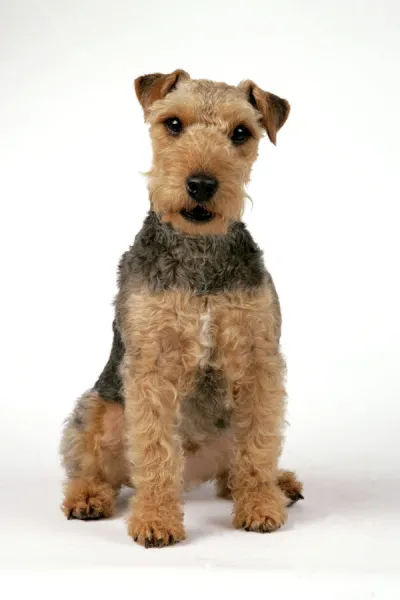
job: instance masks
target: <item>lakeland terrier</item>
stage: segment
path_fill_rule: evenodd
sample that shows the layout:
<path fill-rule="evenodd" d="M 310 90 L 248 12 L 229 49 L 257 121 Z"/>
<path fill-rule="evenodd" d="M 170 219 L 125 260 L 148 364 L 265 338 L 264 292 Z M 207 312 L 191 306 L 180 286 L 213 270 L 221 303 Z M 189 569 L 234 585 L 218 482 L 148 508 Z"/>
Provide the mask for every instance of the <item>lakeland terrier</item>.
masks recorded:
<path fill-rule="evenodd" d="M 265 268 L 261 252 L 241 220 L 251 168 L 257 156 L 259 141 L 265 131 L 273 144 L 290 111 L 288 102 L 260 88 L 249 80 L 236 87 L 206 80 L 193 80 L 181 69 L 169 74 L 148 74 L 135 80 L 135 90 L 150 128 L 154 157 L 149 179 L 150 211 L 131 248 L 122 257 L 119 266 L 112 349 L 109 359 L 95 386 L 80 398 L 66 424 L 60 449 L 67 474 L 63 511 L 68 518 L 90 520 L 112 516 L 118 491 L 124 484 L 136 488 L 128 524 L 129 536 L 146 547 L 162 547 L 184 539 L 183 491 L 214 479 L 218 496 L 233 498 L 233 525 L 246 531 L 273 532 L 286 522 L 288 507 L 302 497 L 302 486 L 293 473 L 277 469 L 282 446 L 285 402 L 285 364 L 280 349 L 281 316 L 278 297 L 271 276 Z"/>

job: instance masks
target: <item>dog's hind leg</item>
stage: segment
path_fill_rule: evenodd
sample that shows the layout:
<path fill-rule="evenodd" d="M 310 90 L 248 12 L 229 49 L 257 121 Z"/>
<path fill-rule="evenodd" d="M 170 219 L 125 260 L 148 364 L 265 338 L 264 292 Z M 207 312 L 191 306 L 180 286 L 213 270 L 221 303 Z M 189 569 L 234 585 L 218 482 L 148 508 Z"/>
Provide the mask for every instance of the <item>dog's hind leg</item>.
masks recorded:
<path fill-rule="evenodd" d="M 124 413 L 122 405 L 116 402 L 107 402 L 94 390 L 84 394 L 78 401 L 76 407 L 66 423 L 62 438 L 60 449 L 63 463 L 67 473 L 62 510 L 67 517 L 85 520 L 104 518 L 112 515 L 115 505 L 115 499 L 119 489 L 128 479 L 123 445 Z"/>
<path fill-rule="evenodd" d="M 303 488 L 303 484 L 297 478 L 295 473 L 290 471 L 279 470 L 277 474 L 277 483 L 279 487 L 284 493 L 287 499 L 287 507 L 291 506 L 299 500 L 304 498 L 302 494 Z M 216 492 L 218 497 L 229 499 L 232 499 L 232 493 L 229 481 L 229 472 L 227 469 L 216 478 Z"/>
<path fill-rule="evenodd" d="M 185 461 L 184 477 L 185 489 L 190 489 L 206 481 L 215 480 L 216 493 L 219 498 L 232 499 L 232 492 L 230 482 L 230 471 L 232 466 L 234 443 L 232 432 L 227 432 L 216 439 L 193 452 L 186 452 Z M 303 484 L 297 478 L 295 472 L 283 470 L 277 470 L 276 483 L 285 495 L 287 500 L 287 507 L 291 506 L 299 500 L 304 498 L 302 497 Z"/>

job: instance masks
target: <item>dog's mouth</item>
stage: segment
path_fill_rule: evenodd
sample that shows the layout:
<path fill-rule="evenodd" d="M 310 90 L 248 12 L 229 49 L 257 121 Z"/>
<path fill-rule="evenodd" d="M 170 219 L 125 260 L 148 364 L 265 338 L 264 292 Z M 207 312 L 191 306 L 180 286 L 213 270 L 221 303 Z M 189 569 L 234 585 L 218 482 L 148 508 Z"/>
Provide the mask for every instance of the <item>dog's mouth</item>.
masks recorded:
<path fill-rule="evenodd" d="M 179 213 L 186 219 L 193 222 L 204 223 L 211 221 L 215 217 L 214 213 L 210 211 L 202 205 L 197 204 L 194 208 L 190 210 L 182 209 Z"/>

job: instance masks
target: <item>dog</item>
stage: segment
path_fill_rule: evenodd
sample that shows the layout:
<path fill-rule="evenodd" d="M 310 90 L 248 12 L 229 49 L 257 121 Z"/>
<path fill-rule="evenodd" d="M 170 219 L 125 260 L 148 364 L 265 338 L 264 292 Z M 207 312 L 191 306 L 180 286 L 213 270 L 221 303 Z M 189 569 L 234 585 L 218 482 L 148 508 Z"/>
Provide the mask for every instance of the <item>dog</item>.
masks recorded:
<path fill-rule="evenodd" d="M 171 73 L 143 75 L 135 80 L 136 93 L 150 127 L 154 161 L 149 176 L 150 210 L 130 249 L 123 255 L 119 264 L 112 349 L 108 361 L 97 382 L 78 401 L 63 430 L 61 454 L 67 477 L 62 508 L 68 518 L 88 520 L 112 516 L 118 491 L 124 484 L 135 488 L 128 524 L 129 535 L 144 547 L 163 547 L 185 539 L 182 492 L 206 481 L 215 480 L 218 496 L 233 499 L 233 525 L 246 531 L 271 532 L 281 527 L 287 519 L 287 507 L 302 498 L 302 485 L 293 472 L 277 469 L 282 447 L 285 406 L 285 363 L 280 350 L 281 317 L 279 302 L 272 278 L 263 263 L 262 253 L 241 220 L 251 168 L 257 156 L 259 142 L 265 131 L 272 144 L 291 111 L 288 102 L 247 80 L 236 86 L 191 78 L 183 69 Z"/>

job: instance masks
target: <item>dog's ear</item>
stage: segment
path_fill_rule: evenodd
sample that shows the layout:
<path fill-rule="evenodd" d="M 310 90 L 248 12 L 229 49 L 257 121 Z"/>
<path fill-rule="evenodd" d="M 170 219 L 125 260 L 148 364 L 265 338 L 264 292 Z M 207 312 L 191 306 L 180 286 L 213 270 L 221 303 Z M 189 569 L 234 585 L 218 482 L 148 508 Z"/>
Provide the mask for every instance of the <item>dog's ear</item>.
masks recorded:
<path fill-rule="evenodd" d="M 285 123 L 289 115 L 290 109 L 290 105 L 287 100 L 281 98 L 271 93 L 263 91 L 253 82 L 248 80 L 239 84 L 239 88 L 245 91 L 248 101 L 262 114 L 262 123 L 267 132 L 269 138 L 272 143 L 276 145 L 276 135 L 278 131 Z"/>
<path fill-rule="evenodd" d="M 176 70 L 169 74 L 165 74 L 157 73 L 140 76 L 135 80 L 134 84 L 137 97 L 145 112 L 146 112 L 153 103 L 155 101 L 163 98 L 176 87 L 179 79 L 189 79 L 189 74 L 182 70 Z"/>

